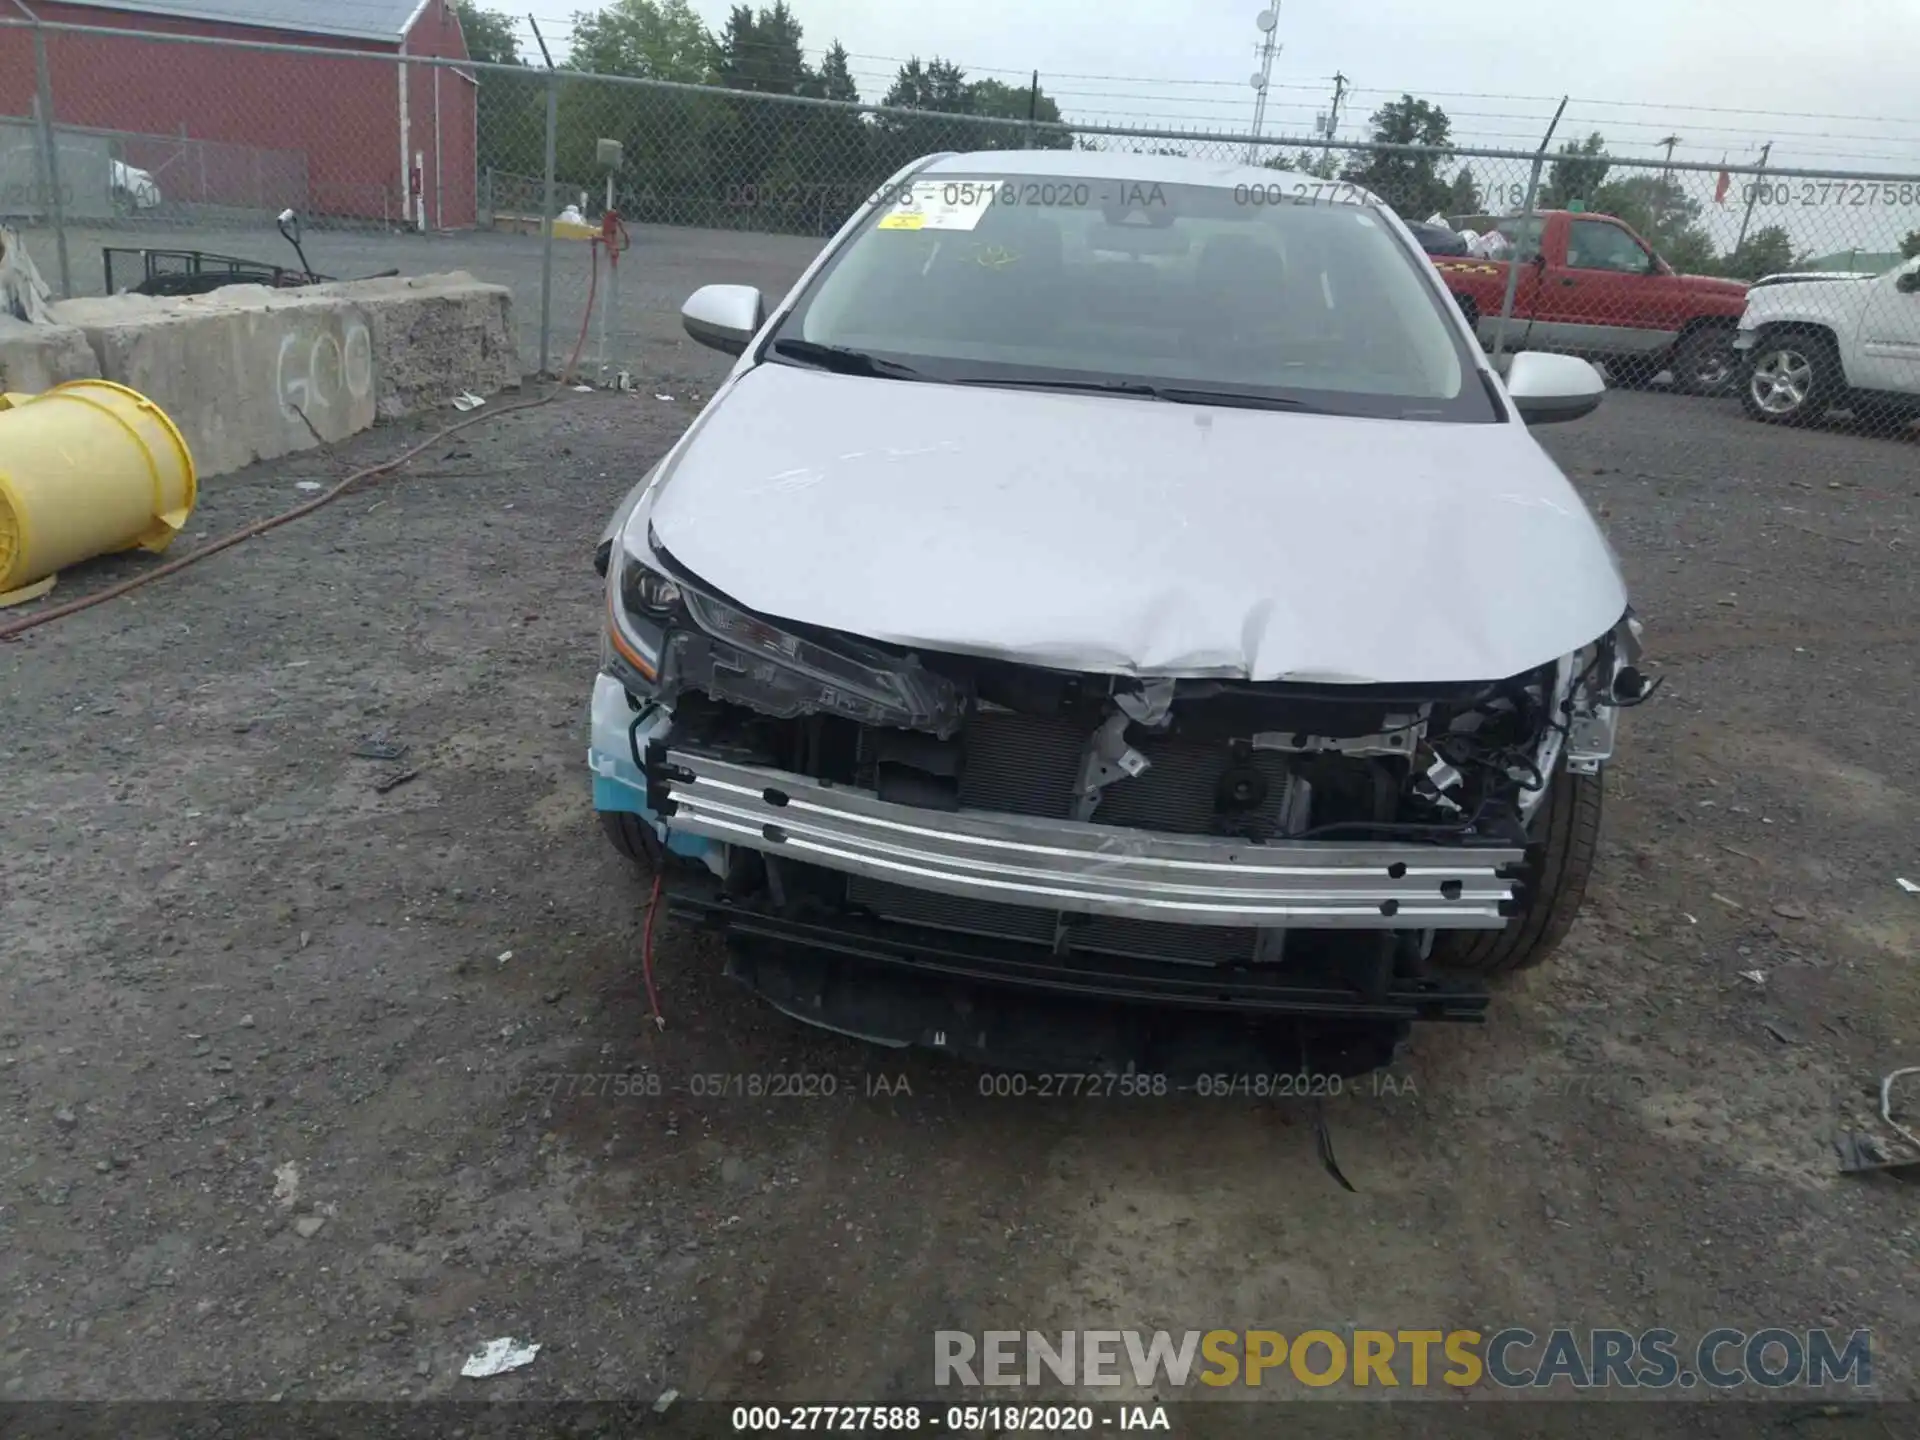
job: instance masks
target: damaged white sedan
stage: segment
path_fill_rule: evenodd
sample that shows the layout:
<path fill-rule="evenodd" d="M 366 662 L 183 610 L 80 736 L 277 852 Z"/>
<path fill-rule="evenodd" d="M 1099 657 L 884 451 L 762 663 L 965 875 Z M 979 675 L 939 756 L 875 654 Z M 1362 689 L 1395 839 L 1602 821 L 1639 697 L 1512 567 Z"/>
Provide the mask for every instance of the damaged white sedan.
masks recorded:
<path fill-rule="evenodd" d="M 709 285 L 684 306 L 688 334 L 740 359 L 704 412 L 615 515 L 597 557 L 608 583 L 604 660 L 592 707 L 596 809 L 624 853 L 665 870 L 672 907 L 726 933 L 730 971 L 790 1014 L 864 1039 L 1050 1068 L 1154 1068 L 1179 1046 L 1281 1046 L 1280 1059 L 1353 1072 L 1380 1063 L 1412 1020 L 1480 1018 L 1487 977 L 1538 963 L 1568 931 L 1592 865 L 1618 710 L 1645 697 L 1637 630 L 1611 549 L 1574 490 L 1525 427 L 1593 411 L 1604 385 L 1583 360 L 1528 352 L 1497 376 L 1407 227 L 1367 192 L 1302 175 L 1164 157 L 1041 151 L 931 156 L 897 175 L 852 218 L 770 314 L 756 289 Z"/>

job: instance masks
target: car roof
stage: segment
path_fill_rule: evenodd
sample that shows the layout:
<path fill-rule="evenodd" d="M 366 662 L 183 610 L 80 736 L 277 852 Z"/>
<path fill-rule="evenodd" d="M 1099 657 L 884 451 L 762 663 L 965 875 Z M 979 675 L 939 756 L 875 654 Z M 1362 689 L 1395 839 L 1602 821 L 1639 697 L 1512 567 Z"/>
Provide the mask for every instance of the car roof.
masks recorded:
<path fill-rule="evenodd" d="M 1307 173 L 1225 161 L 1200 160 L 1186 157 L 1107 151 L 1059 150 L 992 150 L 936 155 L 917 173 L 925 175 L 980 173 L 1098 179 L 1206 186 L 1229 189 L 1241 185 L 1281 186 L 1289 193 L 1331 198 L 1364 197 L 1366 203 L 1379 205 L 1381 200 L 1363 187 L 1340 180 L 1325 180 Z"/>

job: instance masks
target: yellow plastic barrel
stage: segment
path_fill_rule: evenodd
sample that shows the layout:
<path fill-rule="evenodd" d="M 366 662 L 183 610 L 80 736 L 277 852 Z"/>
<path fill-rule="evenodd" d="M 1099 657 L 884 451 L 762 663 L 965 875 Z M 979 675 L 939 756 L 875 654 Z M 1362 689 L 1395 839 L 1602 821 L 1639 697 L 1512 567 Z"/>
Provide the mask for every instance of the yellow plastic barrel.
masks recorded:
<path fill-rule="evenodd" d="M 0 395 L 0 600 L 82 559 L 138 547 L 155 552 L 163 551 L 191 514 L 197 496 L 197 474 L 189 449 L 173 423 L 156 404 L 129 388 L 104 380 L 78 380 L 34 396 Z"/>

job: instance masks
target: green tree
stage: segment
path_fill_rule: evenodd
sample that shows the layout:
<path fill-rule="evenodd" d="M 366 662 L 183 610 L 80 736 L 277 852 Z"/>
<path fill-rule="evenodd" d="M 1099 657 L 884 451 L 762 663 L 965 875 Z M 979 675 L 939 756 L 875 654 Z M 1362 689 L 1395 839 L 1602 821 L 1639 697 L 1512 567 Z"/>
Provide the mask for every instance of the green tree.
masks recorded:
<path fill-rule="evenodd" d="M 817 78 L 804 59 L 801 27 L 784 0 L 777 0 L 773 6 L 754 13 L 742 4 L 734 6 L 717 44 L 715 72 L 716 82 L 730 89 L 772 94 L 803 95 L 818 92 Z"/>
<path fill-rule="evenodd" d="M 1010 86 L 996 79 L 973 81 L 968 87 L 970 112 L 977 115 L 1003 119 L 1032 120 L 1050 127 L 1059 127 L 1063 120 L 1056 101 L 1035 85 Z M 1001 126 L 980 126 L 971 148 L 984 149 L 1042 148 L 1063 149 L 1072 147 L 1072 134 L 1061 128 L 1024 130 Z"/>
<path fill-rule="evenodd" d="M 1900 244 L 1900 251 L 1903 257 L 1908 259 L 1920 257 L 1920 228 L 1904 236 Z"/>
<path fill-rule="evenodd" d="M 850 71 L 848 54 L 837 39 L 824 55 L 818 73 L 822 98 L 857 104 L 861 97 Z"/>
<path fill-rule="evenodd" d="M 626 217 L 664 223 L 711 225 L 725 223 L 718 158 L 728 153 L 720 138 L 729 117 L 724 101 L 684 92 L 574 80 L 561 86 L 555 163 L 566 200 L 583 190 L 596 199 L 606 178 L 596 163 L 595 143 L 604 136 L 623 145 L 623 164 L 616 177 L 616 205 Z M 602 11 L 576 15 L 569 69 L 702 85 L 709 80 L 717 57 L 714 40 L 686 0 L 615 0 Z"/>
<path fill-rule="evenodd" d="M 890 110 L 927 112 L 929 119 L 891 113 L 877 117 L 874 133 L 875 156 L 888 173 L 918 156 L 944 150 L 973 149 L 976 127 L 932 116 L 958 117 L 972 114 L 973 94 L 961 67 L 937 57 L 923 65 L 917 56 L 902 64 L 882 103 Z"/>
<path fill-rule="evenodd" d="M 1702 208 L 1672 177 L 1659 173 L 1649 173 L 1609 182 L 1598 188 L 1588 209 L 1621 219 L 1648 241 L 1668 264 L 1682 273 L 1712 273 L 1721 261 L 1709 234 L 1698 224 Z"/>
<path fill-rule="evenodd" d="M 1414 152 L 1377 150 L 1358 153 L 1345 169 L 1342 178 L 1369 189 L 1403 217 L 1421 219 L 1446 206 L 1451 186 L 1440 178 L 1440 168 L 1451 156 L 1451 124 L 1443 108 L 1407 94 L 1381 107 L 1369 118 L 1373 144 L 1422 147 Z"/>
<path fill-rule="evenodd" d="M 1742 243 L 1720 261 L 1718 272 L 1728 277 L 1751 281 L 1766 275 L 1791 270 L 1798 262 L 1791 238 L 1784 228 L 1776 225 L 1765 227 L 1748 235 Z"/>
<path fill-rule="evenodd" d="M 687 0 L 616 0 L 600 11 L 575 14 L 571 68 L 605 74 L 696 83 L 706 83 L 715 62 L 716 43 Z"/>
<path fill-rule="evenodd" d="M 878 162 L 870 152 L 868 123 L 862 115 L 847 110 L 810 109 L 796 119 L 806 132 L 795 140 L 815 159 L 817 177 L 813 214 L 801 228 L 804 233 L 830 235 L 885 177 L 885 172 L 875 173 Z M 814 77 L 817 98 L 857 105 L 862 99 L 849 67 L 847 51 L 836 39 L 826 52 Z"/>
<path fill-rule="evenodd" d="M 804 59 L 802 28 L 784 0 L 754 11 L 744 4 L 734 5 L 716 42 L 713 82 L 727 91 L 724 122 L 710 140 L 715 161 L 714 181 L 734 212 L 733 218 L 751 228 L 786 230 L 801 229 L 804 215 L 817 211 L 814 192 L 822 182 L 820 143 L 815 127 L 826 117 L 820 112 L 748 98 L 754 95 L 821 97 L 821 81 Z"/>
<path fill-rule="evenodd" d="M 955 64 L 936 57 L 925 65 L 915 56 L 901 66 L 892 85 L 882 103 L 888 107 L 954 114 L 971 113 L 972 95 L 963 70 Z"/>
<path fill-rule="evenodd" d="M 484 9 L 468 0 L 456 0 L 455 8 L 471 59 L 480 63 L 518 64 L 522 62 L 512 16 L 500 11 Z"/>
<path fill-rule="evenodd" d="M 460 0 L 456 8 L 470 58 L 480 63 L 521 67 L 524 73 L 506 73 L 496 70 L 477 70 L 477 166 L 495 187 L 491 202 L 500 209 L 519 210 L 527 205 L 526 187 L 499 181 L 499 172 L 523 176 L 544 174 L 544 79 L 524 66 L 511 16 Z"/>
<path fill-rule="evenodd" d="M 1586 208 L 1593 208 L 1594 198 L 1605 183 L 1612 163 L 1604 157 L 1605 143 L 1601 132 L 1589 133 L 1585 141 L 1564 143 L 1551 164 L 1537 202 L 1541 209 L 1566 209 L 1578 201 Z"/>
<path fill-rule="evenodd" d="M 1470 216 L 1482 213 L 1484 202 L 1471 168 L 1463 165 L 1451 183 L 1443 213 L 1449 216 Z"/>
<path fill-rule="evenodd" d="M 1338 162 L 1330 150 L 1317 155 L 1312 150 L 1302 149 L 1290 155 L 1277 152 L 1258 163 L 1264 168 L 1309 175 L 1328 180 L 1335 178 Z"/>

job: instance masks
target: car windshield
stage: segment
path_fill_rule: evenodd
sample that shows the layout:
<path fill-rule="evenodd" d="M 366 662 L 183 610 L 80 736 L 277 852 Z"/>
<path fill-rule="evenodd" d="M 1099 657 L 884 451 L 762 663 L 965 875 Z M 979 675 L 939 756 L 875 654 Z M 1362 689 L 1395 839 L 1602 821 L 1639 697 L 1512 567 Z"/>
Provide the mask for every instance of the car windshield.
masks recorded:
<path fill-rule="evenodd" d="M 899 185 L 822 269 L 773 336 L 768 359 L 959 383 L 1089 386 L 1192 403 L 1241 403 L 1366 416 L 1487 422 L 1499 419 L 1441 295 L 1420 272 L 1425 258 L 1393 231 L 1383 211 L 1353 202 L 1351 187 L 1288 177 L 1237 187 L 1032 175 L 944 174 Z"/>

